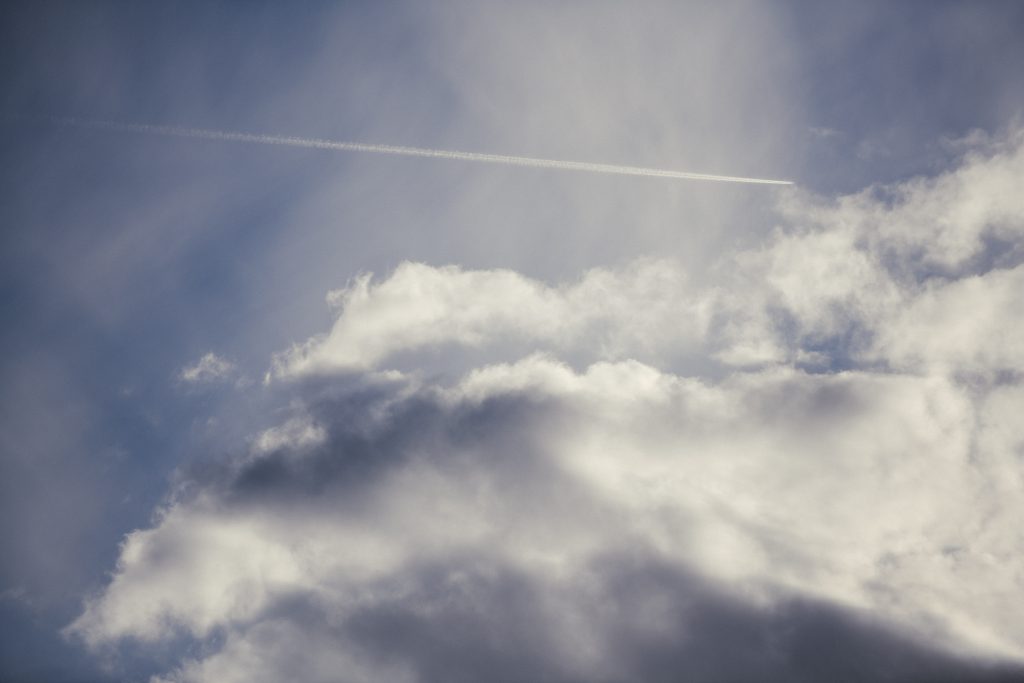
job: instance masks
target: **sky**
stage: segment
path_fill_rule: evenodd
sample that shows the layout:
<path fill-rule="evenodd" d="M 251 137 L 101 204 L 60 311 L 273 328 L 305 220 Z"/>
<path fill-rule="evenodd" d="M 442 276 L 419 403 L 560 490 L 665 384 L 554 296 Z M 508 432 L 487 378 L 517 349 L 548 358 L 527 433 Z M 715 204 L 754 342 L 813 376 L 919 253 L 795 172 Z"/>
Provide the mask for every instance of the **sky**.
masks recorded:
<path fill-rule="evenodd" d="M 1017 2 L 675 2 L 3 3 L 0 22 L 0 682 L 454 681 L 996 681 L 1024 679 L 1024 426 L 1024 192 L 1024 5 Z M 68 123 L 72 119 L 475 152 L 794 181 L 788 186 L 624 176 L 199 138 Z"/>

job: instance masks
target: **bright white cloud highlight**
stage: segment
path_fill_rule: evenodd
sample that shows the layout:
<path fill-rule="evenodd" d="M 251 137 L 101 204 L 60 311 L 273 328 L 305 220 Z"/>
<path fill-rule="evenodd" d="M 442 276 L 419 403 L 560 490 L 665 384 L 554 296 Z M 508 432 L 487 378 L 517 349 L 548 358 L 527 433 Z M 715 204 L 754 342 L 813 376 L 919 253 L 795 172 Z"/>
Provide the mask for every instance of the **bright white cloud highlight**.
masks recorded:
<path fill-rule="evenodd" d="M 377 284 L 365 275 L 347 288 L 330 294 L 329 301 L 342 310 L 328 336 L 315 338 L 277 357 L 274 374 L 285 377 L 332 371 L 370 369 L 398 353 L 449 346 L 476 348 L 502 345 L 559 350 L 579 350 L 609 358 L 677 349 L 699 342 L 706 333 L 710 311 L 707 302 L 690 295 L 685 275 L 672 262 L 641 261 L 621 271 L 594 268 L 575 284 L 552 287 L 506 270 L 471 271 L 452 266 L 440 268 L 405 262 L 387 279 Z"/>

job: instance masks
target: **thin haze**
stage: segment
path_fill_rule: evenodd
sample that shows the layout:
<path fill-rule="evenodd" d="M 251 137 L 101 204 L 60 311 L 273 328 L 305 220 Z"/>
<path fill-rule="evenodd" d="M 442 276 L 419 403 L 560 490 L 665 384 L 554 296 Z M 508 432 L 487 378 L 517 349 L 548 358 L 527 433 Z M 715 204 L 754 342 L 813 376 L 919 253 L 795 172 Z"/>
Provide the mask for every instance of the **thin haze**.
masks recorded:
<path fill-rule="evenodd" d="M 549 159 L 448 150 L 283 136 L 160 125 L 106 121 L 83 120 L 72 118 L 57 118 L 55 122 L 65 125 L 128 132 L 156 134 L 188 138 L 243 142 L 342 151 L 349 151 L 457 160 L 537 168 L 663 178 L 757 184 L 791 185 L 793 181 L 709 174 L 611 164 Z"/>

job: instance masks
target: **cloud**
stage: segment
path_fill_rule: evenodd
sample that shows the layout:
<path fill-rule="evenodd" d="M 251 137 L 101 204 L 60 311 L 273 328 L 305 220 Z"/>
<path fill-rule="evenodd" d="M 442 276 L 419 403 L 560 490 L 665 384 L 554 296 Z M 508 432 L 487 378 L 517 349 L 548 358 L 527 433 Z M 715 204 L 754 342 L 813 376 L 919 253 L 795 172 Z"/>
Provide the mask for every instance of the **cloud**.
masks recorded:
<path fill-rule="evenodd" d="M 258 456 L 287 449 L 299 451 L 307 447 L 313 447 L 321 445 L 326 440 L 326 434 L 323 428 L 316 424 L 306 417 L 298 417 L 289 420 L 281 425 L 269 428 L 258 434 L 253 441 L 252 448 L 253 453 Z"/>
<path fill-rule="evenodd" d="M 658 363 L 681 353 L 706 353 L 729 365 L 745 366 L 794 361 L 884 363 L 904 370 L 933 363 L 975 372 L 1020 366 L 1024 359 L 1012 336 L 1000 333 L 1001 316 L 1021 317 L 1012 295 L 1021 276 L 1024 202 L 1013 188 L 1024 171 L 1024 134 L 1014 131 L 997 138 L 974 133 L 959 166 L 938 176 L 873 188 L 832 201 L 797 191 L 781 196 L 781 210 L 789 226 L 776 232 L 762 247 L 728 256 L 720 263 L 718 280 L 698 288 L 675 260 L 641 259 L 622 269 L 591 269 L 576 283 L 551 286 L 509 270 L 470 270 L 405 262 L 380 283 L 367 274 L 328 298 L 341 311 L 330 332 L 277 355 L 273 374 L 281 379 L 331 371 L 371 369 L 405 353 L 449 347 L 468 349 L 535 350 L 539 348 L 592 360 L 640 357 Z M 928 340 L 927 348 L 907 348 L 907 340 Z M 973 362 L 963 354 L 986 354 Z"/>
<path fill-rule="evenodd" d="M 336 370 L 361 370 L 375 367 L 395 354 L 447 346 L 475 348 L 509 344 L 529 349 L 582 350 L 604 357 L 621 357 L 640 352 L 655 352 L 702 339 L 708 320 L 703 300 L 687 297 L 686 275 L 672 262 L 642 259 L 621 271 L 593 268 L 576 283 L 552 287 L 507 270 L 472 271 L 453 266 L 439 268 L 417 263 L 402 263 L 387 280 L 374 284 L 370 276 L 362 276 L 345 289 L 331 292 L 328 300 L 342 311 L 329 334 L 295 347 L 275 358 L 275 376 L 293 377 Z"/>
<path fill-rule="evenodd" d="M 183 368 L 180 373 L 180 379 L 190 384 L 207 383 L 223 380 L 233 374 L 236 368 L 233 363 L 211 352 L 204 355 L 196 362 Z"/>
<path fill-rule="evenodd" d="M 239 657 L 242 666 L 269 633 L 285 633 L 274 645 L 289 662 L 308 619 L 286 607 L 298 599 L 314 605 L 329 626 L 316 632 L 346 652 L 389 647 L 388 637 L 359 636 L 365 620 L 398 620 L 394 628 L 439 628 L 453 619 L 465 633 L 499 628 L 483 667 L 522 655 L 571 680 L 587 680 L 617 666 L 632 680 L 645 657 L 630 663 L 606 658 L 621 633 L 641 649 L 668 655 L 673 643 L 695 648 L 690 632 L 704 629 L 702 611 L 680 624 L 692 591 L 738 596 L 738 609 L 765 615 L 788 609 L 793 595 L 844 607 L 900 630 L 910 649 L 915 639 L 992 655 L 1015 653 L 1022 639 L 1011 597 L 1018 591 L 1014 523 L 1019 505 L 997 510 L 970 459 L 971 406 L 949 382 L 940 379 L 862 375 L 816 376 L 789 370 L 748 374 L 717 387 L 661 373 L 636 362 L 603 363 L 580 374 L 550 359 L 532 358 L 512 365 L 481 370 L 451 389 L 430 388 L 401 397 L 385 390 L 369 402 L 361 392 L 310 406 L 308 412 L 329 436 L 320 447 L 285 447 L 206 477 L 203 494 L 171 505 L 156 528 L 128 536 L 114 582 L 72 628 L 95 645 L 125 637 L 157 642 L 183 631 L 203 640 L 225 628 L 231 642 L 208 662 L 184 666 L 181 680 L 204 680 Z M 602 577 L 611 556 L 642 558 L 621 580 L 640 581 L 652 564 L 692 581 L 633 605 Z M 515 624 L 501 608 L 507 573 L 534 603 Z M 393 658 L 423 675 L 431 648 L 404 650 L 399 639 Z M 331 662 L 332 646 L 302 645 L 309 662 Z M 795 657 L 804 640 L 798 637 L 780 657 Z M 543 646 L 521 640 L 544 628 Z M 592 592 L 575 590 L 580 581 L 598 581 Z M 715 597 L 706 610 L 725 610 Z"/>
<path fill-rule="evenodd" d="M 160 681 L 300 680 L 313 682 L 337 680 L 342 671 L 348 680 L 488 680 L 621 681 L 729 680 L 812 681 L 853 674 L 872 680 L 882 669 L 891 680 L 1009 680 L 1010 668 L 960 661 L 912 642 L 859 617 L 816 601 L 800 600 L 766 607 L 731 598 L 695 577 L 645 558 L 605 557 L 582 572 L 575 584 L 545 585 L 516 572 L 490 567 L 453 572 L 451 567 L 422 567 L 411 584 L 394 591 L 376 604 L 361 606 L 341 625 L 308 602 L 295 601 L 245 634 L 232 634 L 218 653 L 204 660 L 192 659 Z M 594 653 L 588 639 L 599 634 L 603 651 Z"/>
<path fill-rule="evenodd" d="M 404 264 L 378 283 L 367 275 L 329 298 L 338 311 L 332 330 L 275 357 L 271 390 L 288 397 L 288 408 L 235 456 L 210 457 L 189 468 L 153 526 L 127 536 L 112 580 L 67 630 L 95 648 L 130 640 L 158 646 L 185 636 L 202 644 L 166 671 L 163 681 L 330 679 L 342 671 L 356 680 L 660 680 L 890 678 L 894 680 L 973 679 L 1017 675 L 1024 664 L 1024 624 L 1017 609 L 1024 587 L 1020 453 L 1021 347 L 1010 331 L 1019 327 L 1024 205 L 1009 191 L 1024 159 L 1024 136 L 1013 134 L 968 151 L 959 166 L 945 173 L 830 201 L 797 192 L 783 200 L 784 224 L 761 245 L 723 259 L 714 282 L 696 287 L 672 260 L 651 260 L 587 272 L 575 283 L 551 286 L 512 271 Z M 703 359 L 689 374 L 674 368 L 680 348 Z M 445 351 L 462 360 L 453 376 L 435 372 Z"/>
<path fill-rule="evenodd" d="M 1011 335 L 1005 334 L 1020 320 L 1021 311 L 1010 292 L 1019 285 L 1023 265 L 1024 202 L 1012 188 L 1024 170 L 1024 134 L 1012 131 L 999 137 L 975 134 L 958 167 L 931 178 L 917 178 L 891 186 L 878 186 L 831 201 L 800 192 L 784 195 L 781 208 L 789 226 L 759 250 L 739 254 L 730 261 L 736 279 L 726 285 L 718 357 L 727 363 L 742 364 L 799 360 L 808 354 L 848 365 L 874 364 L 896 370 L 958 372 L 989 374 L 1021 367 L 1024 356 Z"/>

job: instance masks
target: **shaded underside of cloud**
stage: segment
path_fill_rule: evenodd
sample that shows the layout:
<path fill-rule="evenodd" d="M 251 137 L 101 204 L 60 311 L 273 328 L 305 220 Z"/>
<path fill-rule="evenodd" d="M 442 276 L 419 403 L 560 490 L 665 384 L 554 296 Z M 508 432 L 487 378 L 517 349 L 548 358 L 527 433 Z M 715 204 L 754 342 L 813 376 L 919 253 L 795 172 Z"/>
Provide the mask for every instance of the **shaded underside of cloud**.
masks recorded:
<path fill-rule="evenodd" d="M 958 166 L 945 173 L 830 200 L 795 191 L 781 198 L 782 224 L 762 245 L 723 258 L 713 282 L 694 284 L 672 260 L 646 259 L 627 266 L 589 270 L 573 282 L 549 285 L 516 272 L 406 263 L 379 281 L 367 275 L 328 297 L 338 314 L 330 331 L 276 355 L 264 389 L 289 395 L 288 413 L 230 456 L 200 459 L 187 470 L 152 527 L 128 535 L 111 582 L 68 629 L 97 650 L 129 640 L 157 648 L 184 638 L 198 643 L 161 681 L 354 680 L 956 680 L 1012 677 L 1024 661 L 1022 491 L 1023 429 L 1015 418 L 1023 404 L 1024 195 L 1014 191 L 1024 173 L 1024 135 L 1015 133 L 972 141 Z"/>

